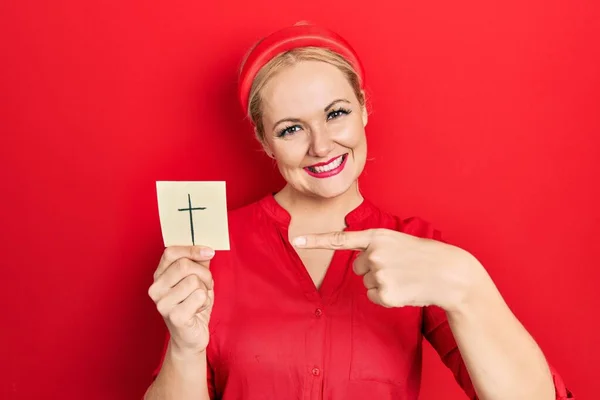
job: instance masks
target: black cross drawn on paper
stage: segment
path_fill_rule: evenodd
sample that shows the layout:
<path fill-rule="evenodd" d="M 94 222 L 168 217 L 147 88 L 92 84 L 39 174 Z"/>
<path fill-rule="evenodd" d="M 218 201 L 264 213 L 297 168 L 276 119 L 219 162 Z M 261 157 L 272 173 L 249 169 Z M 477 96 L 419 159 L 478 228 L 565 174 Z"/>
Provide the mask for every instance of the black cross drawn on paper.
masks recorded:
<path fill-rule="evenodd" d="M 188 195 L 188 208 L 181 208 L 177 210 L 180 211 L 187 211 L 189 212 L 190 224 L 192 243 L 194 246 L 195 244 L 194 228 L 193 219 L 193 214 L 192 212 L 196 210 L 204 210 L 207 208 L 205 207 L 197 207 L 193 208 L 192 206 L 191 197 L 189 193 Z"/>

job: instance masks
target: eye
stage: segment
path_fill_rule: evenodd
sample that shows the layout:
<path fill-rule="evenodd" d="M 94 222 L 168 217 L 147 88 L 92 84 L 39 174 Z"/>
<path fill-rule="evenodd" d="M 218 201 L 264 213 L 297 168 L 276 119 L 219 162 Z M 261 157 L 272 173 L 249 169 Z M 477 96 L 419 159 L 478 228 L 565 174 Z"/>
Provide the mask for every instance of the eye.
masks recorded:
<path fill-rule="evenodd" d="M 351 110 L 343 108 L 338 108 L 338 109 L 331 111 L 327 116 L 327 120 L 329 120 L 337 118 L 341 116 L 350 114 L 351 112 Z"/>
<path fill-rule="evenodd" d="M 285 128 L 279 131 L 277 135 L 278 137 L 282 137 L 290 135 L 300 130 L 300 126 L 298 125 L 294 125 Z"/>

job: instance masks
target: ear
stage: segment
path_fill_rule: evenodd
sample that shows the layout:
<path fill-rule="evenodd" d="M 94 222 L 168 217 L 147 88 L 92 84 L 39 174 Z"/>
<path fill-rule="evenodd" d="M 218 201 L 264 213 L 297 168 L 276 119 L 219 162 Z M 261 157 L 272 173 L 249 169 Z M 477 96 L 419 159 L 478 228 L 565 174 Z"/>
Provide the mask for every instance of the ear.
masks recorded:
<path fill-rule="evenodd" d="M 362 107 L 362 115 L 363 127 L 367 127 L 366 126 L 368 122 L 368 113 L 366 101 L 366 98 L 364 90 L 361 90 L 361 92 L 363 99 L 364 104 Z"/>

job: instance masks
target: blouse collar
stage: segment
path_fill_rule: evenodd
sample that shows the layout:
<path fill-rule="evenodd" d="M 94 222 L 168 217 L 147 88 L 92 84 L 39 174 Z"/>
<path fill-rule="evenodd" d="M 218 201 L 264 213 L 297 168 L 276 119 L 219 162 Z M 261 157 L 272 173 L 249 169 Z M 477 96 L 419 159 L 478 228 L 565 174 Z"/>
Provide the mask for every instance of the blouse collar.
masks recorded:
<path fill-rule="evenodd" d="M 278 223 L 287 229 L 291 221 L 291 216 L 286 209 L 283 208 L 274 198 L 275 193 L 271 193 L 262 198 L 259 203 L 269 216 L 273 218 Z M 347 226 L 352 227 L 369 217 L 375 211 L 375 206 L 370 201 L 363 197 L 363 201 L 346 215 L 345 220 Z"/>

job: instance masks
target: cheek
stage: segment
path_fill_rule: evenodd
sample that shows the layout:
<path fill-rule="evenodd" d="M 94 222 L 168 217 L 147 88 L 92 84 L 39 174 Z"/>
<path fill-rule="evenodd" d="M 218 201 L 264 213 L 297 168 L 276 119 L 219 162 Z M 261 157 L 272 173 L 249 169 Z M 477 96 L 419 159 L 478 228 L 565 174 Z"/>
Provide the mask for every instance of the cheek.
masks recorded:
<path fill-rule="evenodd" d="M 334 134 L 336 142 L 345 147 L 353 149 L 358 148 L 366 141 L 364 128 L 362 124 L 353 123 L 341 126 L 336 130 Z"/>
<path fill-rule="evenodd" d="M 304 144 L 297 140 L 295 144 L 290 141 L 288 142 L 278 143 L 273 146 L 274 153 L 274 157 L 276 161 L 280 167 L 296 167 L 302 163 L 306 154 L 306 150 Z"/>

